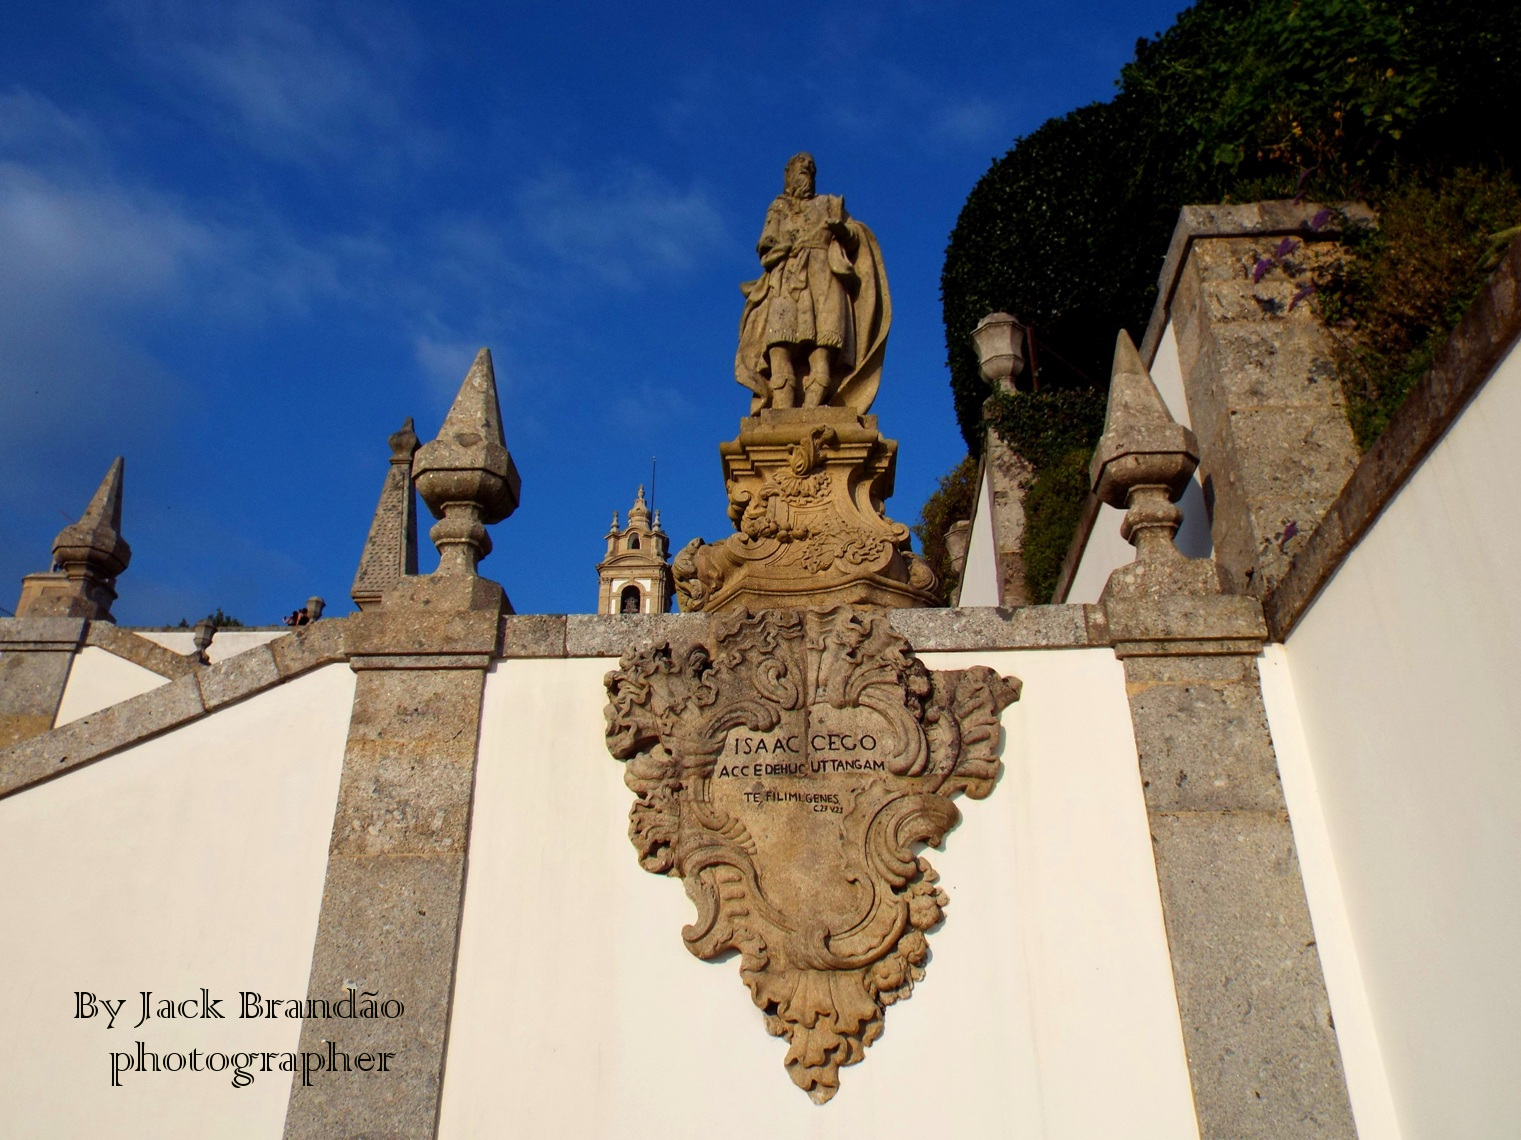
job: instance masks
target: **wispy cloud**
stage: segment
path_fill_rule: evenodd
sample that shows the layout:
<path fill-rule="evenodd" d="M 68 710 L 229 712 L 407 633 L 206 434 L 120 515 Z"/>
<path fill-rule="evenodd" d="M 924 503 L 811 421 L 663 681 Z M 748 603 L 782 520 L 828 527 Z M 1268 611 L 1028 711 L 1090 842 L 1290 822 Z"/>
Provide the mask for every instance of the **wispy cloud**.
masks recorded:
<path fill-rule="evenodd" d="M 388 152 L 427 144 L 427 133 L 414 121 L 401 131 L 407 80 L 416 63 L 411 46 L 422 40 L 398 11 L 382 3 L 355 5 L 318 5 L 300 0 L 244 0 L 215 4 L 191 3 L 186 0 L 119 0 L 116 14 L 140 47 L 143 64 L 165 84 L 189 97 L 188 104 L 247 146 L 270 157 L 316 163 L 354 155 L 363 148 L 372 162 L 377 147 Z"/>
<path fill-rule="evenodd" d="M 631 165 L 591 182 L 562 168 L 550 169 L 524 184 L 515 196 L 516 227 L 533 243 L 564 265 L 618 287 L 632 287 L 652 274 L 692 269 L 706 254 L 723 247 L 726 237 L 723 219 L 703 188 L 679 188 L 646 168 Z"/>

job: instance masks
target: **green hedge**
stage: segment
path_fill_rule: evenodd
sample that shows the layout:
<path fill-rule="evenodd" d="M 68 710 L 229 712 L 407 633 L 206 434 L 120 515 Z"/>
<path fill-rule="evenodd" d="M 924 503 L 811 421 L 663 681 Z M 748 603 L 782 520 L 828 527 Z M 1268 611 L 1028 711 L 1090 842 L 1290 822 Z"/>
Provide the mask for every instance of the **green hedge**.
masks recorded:
<path fill-rule="evenodd" d="M 1009 311 L 1033 327 L 1039 384 L 1047 389 L 1106 386 L 1114 333 L 1123 326 L 1139 339 L 1154 301 L 1155 281 L 1179 208 L 1189 202 L 1308 194 L 1323 199 L 1370 196 L 1404 176 L 1434 177 L 1467 166 L 1514 167 L 1521 156 L 1521 5 L 1455 0 L 1402 4 L 1379 0 L 1200 0 L 1157 38 L 1138 42 L 1135 59 L 1123 69 L 1116 97 L 1049 121 L 1014 145 L 973 188 L 950 237 L 942 278 L 942 299 L 955 410 L 970 452 L 980 451 L 980 410 L 988 392 L 970 348 L 969 331 L 989 311 Z"/>
<path fill-rule="evenodd" d="M 1031 372 L 1041 397 L 1014 414 L 995 401 L 994 425 L 1017 450 L 1029 444 L 1046 450 L 1026 507 L 1029 531 L 1045 547 L 1066 549 L 1060 529 L 1077 521 L 1072 499 L 1079 446 L 1064 450 L 1051 441 L 1082 437 L 1059 393 L 1106 390 L 1115 332 L 1126 327 L 1139 341 L 1155 300 L 1156 279 L 1180 207 L 1191 202 L 1305 196 L 1320 200 L 1365 198 L 1388 210 L 1412 187 L 1439 188 L 1464 168 L 1515 169 L 1521 149 L 1521 4 L 1463 0 L 1200 0 L 1156 38 L 1138 42 L 1134 59 L 1122 71 L 1115 97 L 1050 120 L 1015 144 L 974 186 L 950 237 L 942 274 L 942 301 L 950 379 L 957 419 L 971 455 L 980 454 L 987 385 L 979 376 L 969 332 L 987 312 L 1009 311 L 1031 327 Z M 1349 336 L 1344 376 L 1359 438 L 1376 431 L 1478 285 L 1469 270 L 1433 310 L 1396 314 L 1407 290 L 1368 260 L 1326 286 L 1320 304 L 1338 306 L 1336 320 L 1407 323 L 1413 330 L 1407 346 L 1388 336 Z M 1447 242 L 1454 251 L 1493 237 L 1502 213 L 1480 213 L 1467 233 Z M 1030 560 L 1032 595 L 1049 597 L 1047 554 Z M 1371 246 L 1360 253 L 1392 268 L 1401 258 Z M 1057 417 L 1047 431 L 1008 418 Z M 1442 209 L 1411 200 L 1409 209 L 1445 217 Z"/>

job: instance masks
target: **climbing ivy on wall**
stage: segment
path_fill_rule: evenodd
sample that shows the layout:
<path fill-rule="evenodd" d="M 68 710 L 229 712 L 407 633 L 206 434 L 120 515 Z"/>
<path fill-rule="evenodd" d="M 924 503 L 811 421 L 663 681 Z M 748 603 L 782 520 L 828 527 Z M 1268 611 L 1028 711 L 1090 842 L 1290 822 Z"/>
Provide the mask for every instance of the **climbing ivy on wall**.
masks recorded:
<path fill-rule="evenodd" d="M 1156 38 L 1140 41 L 1113 98 L 1050 120 L 1017 142 L 973 187 L 950 238 L 941 280 L 947 351 L 956 416 L 971 454 L 980 453 L 987 384 L 980 377 L 969 334 L 984 314 L 1002 309 L 1028 323 L 1035 341 L 1035 371 L 1041 392 L 1105 388 L 1116 331 L 1123 326 L 1139 340 L 1155 300 L 1156 279 L 1180 207 L 1190 202 L 1305 196 L 1316 199 L 1364 198 L 1374 203 L 1410 185 L 1430 185 L 1462 168 L 1511 169 L 1521 154 L 1521 4 L 1466 0 L 1199 0 Z"/>

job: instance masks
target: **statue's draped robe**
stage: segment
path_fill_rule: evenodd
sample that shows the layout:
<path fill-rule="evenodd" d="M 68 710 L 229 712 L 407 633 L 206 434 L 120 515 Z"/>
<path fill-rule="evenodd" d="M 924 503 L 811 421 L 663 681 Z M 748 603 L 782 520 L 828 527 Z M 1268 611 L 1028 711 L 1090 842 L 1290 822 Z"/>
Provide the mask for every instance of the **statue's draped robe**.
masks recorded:
<path fill-rule="evenodd" d="M 774 345 L 836 348 L 834 373 L 839 382 L 827 403 L 867 412 L 879 384 L 882 358 L 890 316 L 890 302 L 877 243 L 869 228 L 848 216 L 840 196 L 826 195 L 798 198 L 783 194 L 771 204 L 757 249 L 767 273 L 741 287 L 748 299 L 742 316 L 736 366 L 736 379 L 753 392 L 752 415 L 771 402 L 769 350 Z M 778 249 L 788 249 L 786 255 L 773 255 Z"/>

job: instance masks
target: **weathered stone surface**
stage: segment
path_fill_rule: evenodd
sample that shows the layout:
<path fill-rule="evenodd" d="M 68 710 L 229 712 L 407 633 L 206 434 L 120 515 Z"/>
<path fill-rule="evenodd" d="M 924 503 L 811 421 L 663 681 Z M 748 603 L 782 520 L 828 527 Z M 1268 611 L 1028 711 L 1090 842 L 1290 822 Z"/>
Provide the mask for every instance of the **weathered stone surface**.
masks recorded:
<path fill-rule="evenodd" d="M 905 609 L 888 610 L 886 616 L 893 629 L 904 636 L 919 652 L 985 649 L 1057 648 L 1086 647 L 1091 644 L 1084 608 L 1080 606 L 1023 606 L 1016 609 L 988 607 Z"/>
<path fill-rule="evenodd" d="M 1228 645 L 1248 628 L 1263 629 L 1252 598 L 1216 597 L 1166 599 L 1179 607 L 1171 613 L 1142 613 L 1135 602 L 1107 603 L 1124 667 L 1198 1121 L 1203 1139 L 1355 1136 L 1337 1044 L 1253 657 L 1248 652 L 1198 655 L 1197 644 Z M 1200 640 L 1150 642 L 1150 655 L 1127 655 L 1123 636 L 1144 627 L 1171 627 Z"/>
<path fill-rule="evenodd" d="M 382 1085 L 372 1074 L 327 1072 L 313 1085 L 293 1084 L 285 1125 L 286 1140 L 368 1136 L 432 1140 L 437 1132 L 485 676 L 499 649 L 504 616 L 512 611 L 500 586 L 477 576 L 476 563 L 491 549 L 484 525 L 509 515 L 518 500 L 518 477 L 504 446 L 490 353 L 481 350 L 437 438 L 414 456 L 418 489 L 440 522 L 431 532 L 442 559 L 435 575 L 401 577 L 384 593 L 379 606 L 348 619 L 345 642 L 357 680 L 329 850 L 329 861 L 308 994 L 339 999 L 347 986 L 363 986 L 406 1007 L 405 1017 L 348 1023 L 345 1052 L 395 1053 L 395 1078 Z M 302 1027 L 301 1050 L 319 1050 L 332 1028 L 325 1019 L 307 1018 Z"/>
<path fill-rule="evenodd" d="M 1197 465 L 1198 445 L 1191 431 L 1175 423 L 1126 331 L 1118 333 L 1104 430 L 1090 462 L 1091 500 L 1125 508 L 1120 535 L 1137 548 L 1135 560 L 1113 570 L 1100 599 L 1158 600 L 1178 596 L 1205 596 L 1221 593 L 1220 570 L 1213 560 L 1186 558 L 1173 541 L 1183 516 L 1176 506 Z"/>
<path fill-rule="evenodd" d="M 1265 599 L 1264 608 L 1274 639 L 1284 640 L 1326 582 L 1483 384 L 1521 335 L 1521 243 L 1514 243 L 1425 376 L 1416 386 L 1377 442 L 1362 458 L 1320 523 L 1297 548 L 1289 547 L 1292 563 Z"/>
<path fill-rule="evenodd" d="M 25 617 L 0 620 L 0 750 L 50 730 L 61 700 L 74 654 L 83 640 L 87 623 L 82 619 L 67 617 Z"/>
<path fill-rule="evenodd" d="M 80 617 L 111 621 L 110 606 L 116 600 L 115 579 L 129 564 L 132 550 L 121 534 L 124 458 L 117 456 L 79 520 L 61 530 L 52 546 L 52 561 L 59 571 L 26 576 L 17 606 L 17 616 Z"/>
<path fill-rule="evenodd" d="M 351 597 L 361 610 L 379 607 L 385 592 L 406 576 L 418 574 L 415 497 L 411 466 L 419 443 L 409 416 L 400 430 L 388 438 L 391 453 L 386 477 L 351 589 Z"/>
<path fill-rule="evenodd" d="M 1284 800 L 1252 658 L 1231 656 L 1216 658 L 1145 658 L 1127 670 L 1128 688 L 1142 777 L 1150 810 L 1163 812 L 1284 811 Z"/>
<path fill-rule="evenodd" d="M 1165 918 L 1201 1137 L 1210 1140 L 1279 1140 L 1286 1137 L 1351 1138 L 1356 1133 L 1290 826 L 1283 813 L 1239 811 L 1229 813 L 1153 812 L 1150 817 Z"/>
<path fill-rule="evenodd" d="M 565 654 L 570 657 L 620 657 L 634 647 L 646 644 L 653 640 L 701 635 L 696 632 L 706 628 L 706 616 L 699 614 L 624 615 L 586 615 L 576 614 L 565 617 Z"/>
<path fill-rule="evenodd" d="M 501 655 L 508 658 L 561 658 L 567 656 L 567 619 L 565 615 L 536 615 L 510 615 L 502 618 L 500 635 Z"/>
<path fill-rule="evenodd" d="M 344 1023 L 337 1047 L 351 1054 L 393 1052 L 390 1080 L 359 1072 L 318 1075 L 311 1086 L 294 1083 L 284 1133 L 288 1140 L 334 1140 L 364 1135 L 431 1140 L 436 1131 L 462 896 L 485 668 L 418 668 L 357 670 L 355 697 L 329 851 L 328 870 L 308 992 L 313 997 L 341 998 L 347 985 L 401 1001 L 406 1012 L 399 1018 Z M 309 1018 L 303 1025 L 300 1049 L 318 1051 L 335 1031 L 329 1021 Z M 376 620 L 368 645 L 382 648 L 384 625 L 399 617 L 388 598 L 379 611 L 361 617 Z M 486 612 L 488 618 L 494 640 L 499 614 Z M 402 629 L 400 639 L 410 639 L 415 629 Z"/>
<path fill-rule="evenodd" d="M 298 629 L 294 632 L 267 643 L 281 678 L 289 678 L 326 664 L 347 659 L 349 652 L 349 639 L 352 629 L 351 618 L 325 619 Z"/>
<path fill-rule="evenodd" d="M 736 534 L 709 546 L 695 539 L 677 555 L 672 568 L 683 611 L 710 613 L 808 605 L 926 606 L 936 603 L 936 579 L 926 562 L 911 551 L 908 528 L 885 517 L 881 507 L 892 491 L 897 443 L 882 438 L 874 418 L 845 409 L 826 408 L 766 410 L 741 422 L 739 438 L 720 446 Z"/>
<path fill-rule="evenodd" d="M 1160 653 L 1258 653 L 1267 634 L 1260 604 L 1254 598 L 1219 594 L 1108 598 L 1104 604 L 1109 637 L 1119 657 L 1127 657 Z"/>
<path fill-rule="evenodd" d="M 196 676 L 184 676 L 145 693 L 31 738 L 0 753 L 0 797 L 27 787 L 54 777 L 205 714 Z"/>
<path fill-rule="evenodd" d="M 404 579 L 386 595 L 380 610 L 351 616 L 348 646 L 352 655 L 496 655 L 501 615 L 507 602 L 499 584 L 473 575 L 434 575 Z"/>
<path fill-rule="evenodd" d="M 335 1022 L 316 1019 L 304 1022 L 299 1049 L 327 1055 L 327 1039 L 351 1057 L 389 1053 L 386 1073 L 358 1071 L 314 1074 L 309 1087 L 295 1079 L 284 1134 L 287 1140 L 354 1140 L 361 1137 L 391 1140 L 432 1140 L 436 1132 L 457 937 L 457 919 L 463 893 L 464 857 L 462 850 L 452 854 L 380 859 L 330 855 L 317 943 L 318 953 L 307 991 L 310 997 L 336 1001 L 348 996 L 346 987 L 403 1003 L 405 1011 L 398 1018 Z"/>
<path fill-rule="evenodd" d="M 90 621 L 84 643 L 103 649 L 116 656 L 171 679 L 194 672 L 197 662 L 191 657 L 173 651 L 135 633 L 120 629 L 110 622 Z"/>
<path fill-rule="evenodd" d="M 736 380 L 752 392 L 751 415 L 766 409 L 841 407 L 863 415 L 868 411 L 878 389 L 891 317 L 891 302 L 879 247 L 870 229 L 847 214 L 842 197 L 815 194 L 815 164 L 811 155 L 800 153 L 787 162 L 783 192 L 770 206 L 757 248 L 764 276 L 741 286 L 746 298 L 735 365 Z"/>
<path fill-rule="evenodd" d="M 1230 590 L 1262 597 L 1286 571 L 1295 541 L 1312 532 L 1356 465 L 1357 454 L 1331 364 L 1329 336 L 1311 306 L 1293 301 L 1325 261 L 1339 255 L 1330 233 L 1301 233 L 1279 257 L 1278 233 L 1240 237 L 1196 233 L 1178 272 L 1170 309 L 1192 424 L 1199 440 L 1200 471 L 1213 504 L 1212 533 L 1216 557 Z M 1264 274 L 1257 271 L 1265 260 L 1271 264 Z"/>
<path fill-rule="evenodd" d="M 198 682 L 204 707 L 208 712 L 230 703 L 243 699 L 278 683 L 281 677 L 273 652 L 268 644 L 257 646 L 214 665 L 197 670 L 195 675 Z"/>
<path fill-rule="evenodd" d="M 981 667 L 952 672 L 928 672 L 882 616 L 840 606 L 829 610 L 776 610 L 717 616 L 703 640 L 660 644 L 627 656 L 608 678 L 607 738 L 613 756 L 629 762 L 624 778 L 636 795 L 629 833 L 646 871 L 681 876 L 699 915 L 682 933 L 690 952 L 706 960 L 737 949 L 741 974 L 771 1033 L 789 1039 L 788 1074 L 818 1104 L 834 1096 L 841 1066 L 858 1063 L 881 1032 L 886 1005 L 908 997 L 928 958 L 925 934 L 940 922 L 948 899 L 915 843 L 938 844 L 960 817 L 950 798 L 960 791 L 979 799 L 991 793 L 999 770 L 1000 711 L 1018 695 L 1019 682 Z"/>
<path fill-rule="evenodd" d="M 484 526 L 504 520 L 516 509 L 520 498 L 520 477 L 505 446 L 493 366 L 489 350 L 481 348 L 436 438 L 416 451 L 413 461 L 413 474 L 418 492 L 439 522 L 429 532 L 440 553 L 439 576 L 474 575 L 478 563 L 493 547 Z"/>
<path fill-rule="evenodd" d="M 1143 357 L 1151 361 L 1166 326 L 1175 290 L 1179 287 L 1182 268 L 1196 239 L 1216 237 L 1248 237 L 1262 241 L 1290 236 L 1322 240 L 1338 237 L 1349 228 L 1370 226 L 1374 221 L 1373 211 L 1361 203 L 1339 203 L 1329 211 L 1319 203 L 1284 200 L 1268 200 L 1250 203 L 1228 204 L 1195 204 L 1183 206 L 1158 278 L 1159 303 L 1154 310 L 1140 349 Z"/>
<path fill-rule="evenodd" d="M 990 429 L 984 435 L 984 462 L 988 488 L 991 492 L 990 519 L 992 524 L 994 552 L 997 560 L 1000 604 L 1007 607 L 1027 606 L 1032 600 L 1027 583 L 1024 555 L 1026 522 L 1025 497 L 1034 478 L 1034 467 L 1009 447 L 995 431 Z"/>

